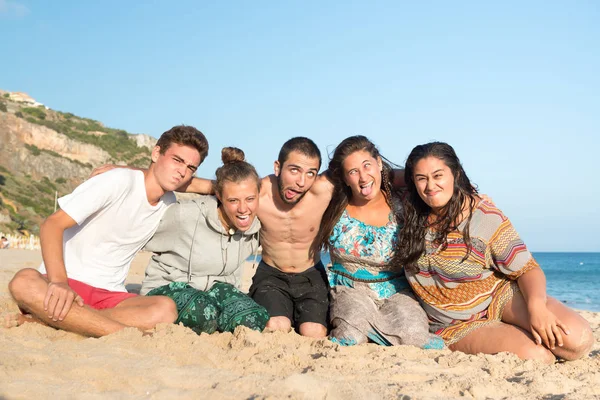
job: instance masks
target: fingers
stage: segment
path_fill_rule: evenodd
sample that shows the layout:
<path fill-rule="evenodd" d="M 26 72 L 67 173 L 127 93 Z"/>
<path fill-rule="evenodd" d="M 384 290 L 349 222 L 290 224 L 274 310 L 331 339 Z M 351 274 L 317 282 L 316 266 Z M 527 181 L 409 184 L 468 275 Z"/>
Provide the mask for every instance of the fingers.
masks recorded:
<path fill-rule="evenodd" d="M 114 168 L 115 168 L 115 166 L 111 164 L 104 164 L 104 165 L 94 168 L 91 173 L 89 177 L 90 178 L 94 177 L 95 176 L 106 172 Z"/>
<path fill-rule="evenodd" d="M 561 321 L 557 321 L 556 324 L 566 335 L 569 335 L 570 333 L 570 331 L 567 325 L 562 323 Z"/>
<path fill-rule="evenodd" d="M 78 295 L 76 295 L 75 300 L 75 301 L 79 306 L 83 307 L 84 305 L 84 300 Z"/>
<path fill-rule="evenodd" d="M 68 294 L 60 291 L 56 291 L 53 295 L 51 299 L 49 317 L 54 321 L 58 321 L 61 313 L 64 307 L 68 297 Z"/>
<path fill-rule="evenodd" d="M 62 287 L 55 284 L 50 284 L 44 301 L 44 308 L 47 312 L 48 317 L 54 321 L 62 321 L 71 309 L 73 302 L 75 302 L 80 306 L 84 305 L 83 299 L 68 287 Z"/>
<path fill-rule="evenodd" d="M 90 178 L 91 178 L 101 173 L 103 168 L 102 167 L 98 167 L 93 169 L 89 177 Z"/>
<path fill-rule="evenodd" d="M 531 329 L 531 332 L 534 338 L 535 343 L 538 345 L 540 345 L 542 342 L 541 336 L 539 335 L 535 329 Z"/>
<path fill-rule="evenodd" d="M 63 320 L 69 311 L 71 307 L 75 297 L 75 295 L 73 292 L 69 292 L 63 303 L 63 305 L 58 316 L 58 320 L 61 321 Z"/>
<path fill-rule="evenodd" d="M 542 344 L 551 350 L 554 350 L 556 346 L 562 347 L 564 343 L 563 336 L 563 332 L 567 334 L 568 330 L 566 326 L 559 321 L 556 321 L 556 323 L 549 324 L 547 328 L 532 329 L 531 331 L 535 341 L 538 345 Z"/>
<path fill-rule="evenodd" d="M 555 343 L 560 347 L 564 346 L 563 345 L 563 340 L 560 328 L 559 329 L 558 325 L 553 325 L 552 328 L 553 335 L 556 340 L 556 342 Z M 553 349 L 554 349 L 554 347 L 550 348 Z"/>
<path fill-rule="evenodd" d="M 49 303 L 53 293 L 53 287 L 50 285 L 47 290 L 46 297 L 45 295 L 43 306 L 44 304 L 44 311 L 47 311 L 49 306 Z"/>
<path fill-rule="evenodd" d="M 546 330 L 543 328 L 538 330 L 538 333 L 540 337 L 541 343 L 547 347 L 550 348 L 548 335 L 547 334 Z M 538 344 L 540 344 L 539 342 Z"/>
<path fill-rule="evenodd" d="M 556 340 L 553 329 L 555 328 L 555 325 L 551 325 L 548 329 L 545 330 L 547 341 L 548 342 L 544 344 L 551 350 L 555 349 L 556 341 Z"/>
<path fill-rule="evenodd" d="M 54 319 L 55 311 L 57 307 L 57 305 L 60 299 L 60 295 L 54 290 L 53 290 L 50 295 L 51 296 L 49 300 L 47 310 L 48 314 L 48 318 L 53 319 Z"/>

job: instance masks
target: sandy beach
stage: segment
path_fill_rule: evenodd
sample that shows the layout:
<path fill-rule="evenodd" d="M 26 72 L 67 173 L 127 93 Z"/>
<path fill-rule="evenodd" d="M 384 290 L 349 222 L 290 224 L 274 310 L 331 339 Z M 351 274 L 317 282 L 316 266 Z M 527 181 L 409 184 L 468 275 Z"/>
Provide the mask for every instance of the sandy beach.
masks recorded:
<path fill-rule="evenodd" d="M 0 398 L 13 399 L 53 398 L 68 399 L 174 398 L 189 399 L 437 399 L 459 398 L 524 399 L 579 399 L 600 398 L 600 313 L 581 311 L 582 315 L 592 324 L 597 343 L 588 357 L 578 361 L 545 365 L 530 361 L 522 361 L 510 354 L 486 355 L 467 355 L 448 351 L 422 350 L 407 346 L 386 348 L 375 345 L 341 347 L 326 340 L 311 340 L 292 333 L 260 333 L 240 328 L 233 334 L 228 333 L 199 336 L 183 326 L 167 325 L 159 326 L 153 336 L 145 337 L 133 328 L 99 339 L 85 338 L 36 324 L 26 324 L 18 328 L 0 329 Z M 7 284 L 16 271 L 25 267 L 37 267 L 41 259 L 40 251 L 20 250 L 0 250 L 0 313 L 18 310 L 8 293 Z M 128 290 L 139 288 L 149 254 L 143 253 L 136 257 L 128 279 Z M 248 284 L 252 272 L 250 263 L 245 279 Z"/>

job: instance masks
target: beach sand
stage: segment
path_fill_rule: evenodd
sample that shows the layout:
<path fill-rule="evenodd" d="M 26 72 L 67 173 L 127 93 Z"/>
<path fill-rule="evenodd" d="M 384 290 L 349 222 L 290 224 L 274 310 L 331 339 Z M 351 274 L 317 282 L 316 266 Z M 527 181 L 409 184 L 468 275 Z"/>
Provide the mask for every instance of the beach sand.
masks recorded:
<path fill-rule="evenodd" d="M 408 346 L 386 348 L 375 345 L 341 347 L 326 340 L 311 340 L 292 333 L 260 333 L 240 328 L 233 334 L 198 335 L 181 326 L 161 324 L 152 337 L 143 337 L 136 329 L 128 329 L 99 339 L 85 338 L 32 323 L 10 329 L 0 329 L 0 398 L 13 399 L 57 398 L 98 399 L 114 398 L 249 399 L 446 399 L 450 398 L 571 399 L 600 398 L 600 313 L 581 311 L 582 315 L 591 323 L 597 341 L 589 357 L 577 361 L 545 365 L 530 361 L 521 361 L 515 356 L 506 353 L 495 355 L 469 355 L 442 350 L 422 350 Z M 25 267 L 37 267 L 42 259 L 39 251 L 17 250 L 0 250 L 0 312 L 18 310 L 8 294 L 7 284 L 16 271 Z M 130 289 L 139 288 L 149 254 L 142 253 L 136 257 L 128 279 Z M 252 272 L 250 266 L 246 279 L 248 284 Z"/>

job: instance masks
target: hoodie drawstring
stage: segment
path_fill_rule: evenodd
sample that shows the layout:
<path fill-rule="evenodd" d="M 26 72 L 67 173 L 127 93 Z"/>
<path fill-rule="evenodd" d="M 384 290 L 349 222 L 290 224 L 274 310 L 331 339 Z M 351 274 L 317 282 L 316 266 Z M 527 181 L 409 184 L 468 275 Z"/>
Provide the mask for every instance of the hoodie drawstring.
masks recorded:
<path fill-rule="evenodd" d="M 188 282 L 188 285 L 191 281 L 192 276 L 192 272 L 191 268 L 192 262 L 193 249 L 195 241 L 195 236 L 198 225 L 202 216 L 204 216 L 204 212 L 203 205 L 204 207 L 204 202 L 200 203 L 194 202 L 198 207 L 200 212 L 197 219 L 192 237 L 190 248 L 190 253 L 188 259 L 187 284 Z"/>

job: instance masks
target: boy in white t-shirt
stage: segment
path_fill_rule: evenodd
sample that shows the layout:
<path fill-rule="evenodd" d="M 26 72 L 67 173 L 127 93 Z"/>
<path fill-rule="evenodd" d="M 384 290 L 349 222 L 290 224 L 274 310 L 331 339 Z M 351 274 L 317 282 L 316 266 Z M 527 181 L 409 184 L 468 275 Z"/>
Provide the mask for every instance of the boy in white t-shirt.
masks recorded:
<path fill-rule="evenodd" d="M 176 126 L 163 134 L 152 152 L 152 163 L 147 171 L 120 169 L 96 176 L 83 183 L 70 194 L 59 199 L 61 209 L 46 219 L 40 228 L 40 234 L 43 262 L 39 270 L 26 268 L 18 272 L 9 284 L 10 291 L 20 308 L 29 315 L 18 315 L 16 324 L 31 320 L 83 335 L 97 337 L 112 333 L 126 327 L 134 327 L 144 330 L 150 329 L 160 322 L 171 323 L 177 319 L 177 308 L 170 298 L 162 296 L 139 296 L 126 291 L 124 284 L 132 259 L 154 233 L 166 208 L 176 200 L 172 191 L 188 185 L 194 173 L 208 153 L 208 144 L 204 134 L 190 126 Z"/>

